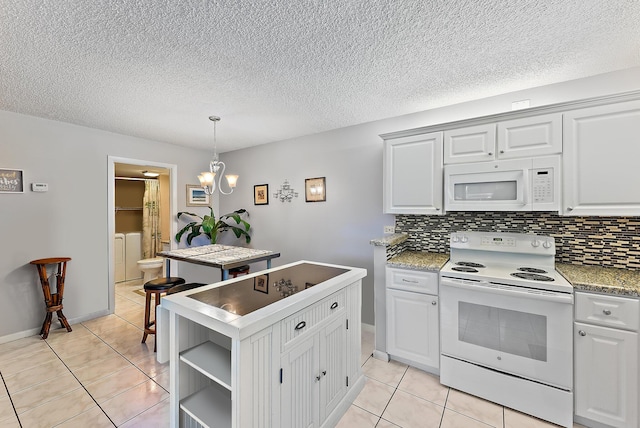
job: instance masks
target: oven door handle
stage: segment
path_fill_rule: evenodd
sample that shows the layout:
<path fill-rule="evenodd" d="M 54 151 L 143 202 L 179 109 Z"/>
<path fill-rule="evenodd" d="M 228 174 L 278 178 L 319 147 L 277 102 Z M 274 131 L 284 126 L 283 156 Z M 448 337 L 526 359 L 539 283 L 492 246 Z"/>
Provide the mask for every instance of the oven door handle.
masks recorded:
<path fill-rule="evenodd" d="M 574 301 L 573 294 L 553 292 L 542 290 L 531 289 L 507 285 L 492 283 L 485 281 L 467 281 L 460 279 L 441 278 L 440 286 L 451 287 L 472 291 L 480 291 L 507 296 L 519 297 L 523 297 L 540 300 L 569 304 L 573 304 Z"/>

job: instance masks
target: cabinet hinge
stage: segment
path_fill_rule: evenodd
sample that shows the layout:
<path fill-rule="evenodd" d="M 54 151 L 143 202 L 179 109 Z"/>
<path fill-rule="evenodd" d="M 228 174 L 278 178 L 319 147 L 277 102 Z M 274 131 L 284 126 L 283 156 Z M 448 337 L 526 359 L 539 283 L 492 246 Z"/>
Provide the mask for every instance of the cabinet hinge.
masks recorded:
<path fill-rule="evenodd" d="M 282 385 L 283 381 L 283 370 L 281 367 L 280 372 L 280 382 Z"/>
<path fill-rule="evenodd" d="M 349 321 L 350 320 L 346 319 L 346 328 L 348 331 L 349 327 Z"/>
<path fill-rule="evenodd" d="M 346 380 L 346 385 L 348 388 L 349 384 L 349 378 L 347 375 Z"/>

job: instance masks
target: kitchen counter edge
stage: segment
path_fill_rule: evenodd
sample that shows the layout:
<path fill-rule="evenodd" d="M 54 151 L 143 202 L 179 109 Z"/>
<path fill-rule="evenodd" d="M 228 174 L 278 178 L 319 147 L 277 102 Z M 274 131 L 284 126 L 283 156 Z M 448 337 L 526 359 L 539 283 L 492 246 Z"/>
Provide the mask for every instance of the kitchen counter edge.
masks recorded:
<path fill-rule="evenodd" d="M 556 263 L 556 270 L 562 274 L 573 286 L 575 291 L 582 291 L 593 292 L 630 297 L 640 297 L 640 271 L 635 271 L 616 268 L 606 268 L 598 266 L 579 265 L 560 263 Z"/>
<path fill-rule="evenodd" d="M 407 250 L 393 257 L 387 261 L 387 266 L 397 268 L 427 271 L 433 271 L 438 272 L 449 259 L 449 253 L 440 253 L 424 252 Z"/>

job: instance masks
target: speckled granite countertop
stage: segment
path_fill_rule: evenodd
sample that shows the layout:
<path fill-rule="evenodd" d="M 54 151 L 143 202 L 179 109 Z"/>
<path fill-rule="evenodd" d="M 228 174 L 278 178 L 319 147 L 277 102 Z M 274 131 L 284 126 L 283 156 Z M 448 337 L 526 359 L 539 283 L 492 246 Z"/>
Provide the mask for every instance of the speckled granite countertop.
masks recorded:
<path fill-rule="evenodd" d="M 632 297 L 640 297 L 640 271 L 633 271 L 622 269 L 566 264 L 557 263 L 556 268 L 574 287 L 574 291 L 588 291 Z"/>
<path fill-rule="evenodd" d="M 427 271 L 439 271 L 449 259 L 449 254 L 425 252 L 413 251 L 403 251 L 403 252 L 387 261 L 387 266 L 393 267 Z"/>
<path fill-rule="evenodd" d="M 376 246 L 391 246 L 399 244 L 407 240 L 409 235 L 400 233 L 394 233 L 396 234 L 385 235 L 384 237 L 370 240 L 370 244 Z"/>

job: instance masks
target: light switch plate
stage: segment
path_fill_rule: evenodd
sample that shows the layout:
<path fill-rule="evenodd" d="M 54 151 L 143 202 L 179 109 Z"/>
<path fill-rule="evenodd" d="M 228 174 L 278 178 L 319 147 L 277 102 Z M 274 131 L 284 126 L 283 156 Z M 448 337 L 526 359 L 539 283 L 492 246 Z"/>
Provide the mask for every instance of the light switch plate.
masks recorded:
<path fill-rule="evenodd" d="M 384 233 L 395 233 L 395 226 L 384 226 Z"/>

